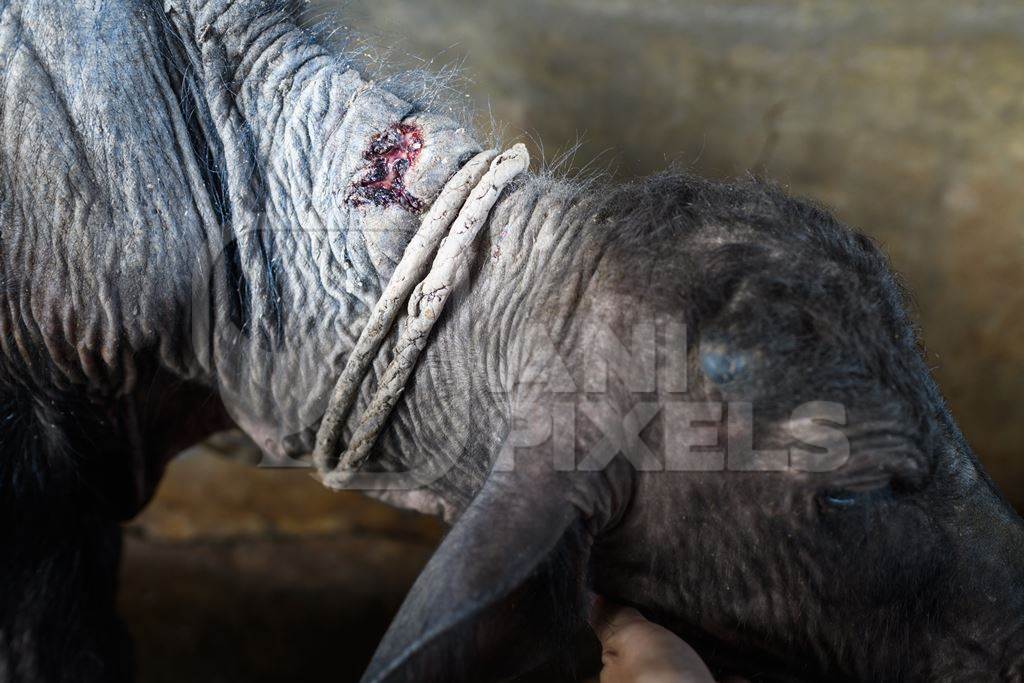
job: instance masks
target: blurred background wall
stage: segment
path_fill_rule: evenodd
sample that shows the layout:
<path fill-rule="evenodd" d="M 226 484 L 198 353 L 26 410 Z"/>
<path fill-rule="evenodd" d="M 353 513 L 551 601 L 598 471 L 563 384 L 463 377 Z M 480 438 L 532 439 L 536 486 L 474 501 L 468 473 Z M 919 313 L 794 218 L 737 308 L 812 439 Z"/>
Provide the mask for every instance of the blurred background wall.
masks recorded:
<path fill-rule="evenodd" d="M 314 0 L 307 17 L 332 23 L 386 69 L 462 65 L 458 106 L 476 106 L 482 131 L 502 122 L 506 139 L 542 140 L 549 159 L 581 140 L 573 163 L 630 178 L 674 165 L 719 179 L 755 172 L 831 207 L 842 219 L 880 240 L 907 281 L 934 372 L 970 442 L 1009 498 L 1024 509 L 1024 104 L 1024 6 L 1017 0 L 904 0 L 900 2 L 735 0 Z M 348 496 L 327 494 L 304 472 L 257 471 L 238 462 L 254 456 L 244 440 L 228 440 L 178 461 L 152 508 L 130 529 L 123 603 L 137 636 L 144 681 L 353 680 L 441 532 L 436 523 Z M 219 448 L 235 462 L 210 455 Z"/>

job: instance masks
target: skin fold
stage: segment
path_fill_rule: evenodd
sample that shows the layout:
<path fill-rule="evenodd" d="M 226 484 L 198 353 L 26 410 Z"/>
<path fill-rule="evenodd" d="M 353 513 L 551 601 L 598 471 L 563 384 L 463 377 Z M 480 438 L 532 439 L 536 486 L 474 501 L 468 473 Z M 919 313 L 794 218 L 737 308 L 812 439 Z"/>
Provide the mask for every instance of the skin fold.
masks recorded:
<path fill-rule="evenodd" d="M 621 187 L 579 184 L 542 174 L 522 176 L 501 198 L 370 460 L 375 472 L 430 472 L 412 484 L 368 492 L 391 502 L 444 516 L 453 527 L 412 590 L 366 673 L 365 681 L 500 680 L 559 655 L 583 627 L 593 591 L 629 606 L 692 643 L 714 670 L 776 680 L 1020 680 L 1024 647 L 1024 526 L 982 471 L 930 377 L 889 265 L 877 246 L 817 208 L 758 182 L 720 184 L 671 173 Z M 308 455 L 331 388 L 426 206 L 461 165 L 484 146 L 471 129 L 425 97 L 431 82 L 412 73 L 375 83 L 297 24 L 291 4 L 266 0 L 0 0 L 0 681 L 128 681 L 131 653 L 113 610 L 119 522 L 134 515 L 151 497 L 169 457 L 217 429 L 239 425 L 276 461 Z M 793 464 L 762 468 L 755 453 L 817 443 L 837 434 L 849 445 L 842 462 L 820 471 Z M 735 446 L 717 467 L 668 468 L 667 457 L 708 439 Z M 686 386 L 645 380 L 644 339 L 656 339 L 655 366 L 669 350 Z M 810 401 L 844 406 L 844 419 L 825 429 L 798 413 Z M 366 405 L 389 357 L 393 337 L 380 352 L 353 415 Z M 686 412 L 706 404 L 725 406 L 719 416 Z"/>

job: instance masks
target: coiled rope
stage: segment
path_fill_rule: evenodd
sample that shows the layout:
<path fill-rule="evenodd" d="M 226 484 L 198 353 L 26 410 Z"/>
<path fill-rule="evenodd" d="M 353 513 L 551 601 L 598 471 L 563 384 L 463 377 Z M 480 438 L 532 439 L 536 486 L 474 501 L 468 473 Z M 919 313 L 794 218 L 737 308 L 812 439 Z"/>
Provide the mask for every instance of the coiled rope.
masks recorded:
<path fill-rule="evenodd" d="M 482 151 L 461 168 L 446 184 L 411 240 L 361 334 L 336 384 L 317 434 L 313 458 L 323 483 L 332 489 L 343 489 L 365 461 L 399 398 L 458 278 L 466 269 L 459 269 L 471 256 L 471 246 L 503 190 L 529 166 L 529 155 L 524 145 L 518 144 L 499 155 L 495 150 Z M 369 405 L 361 416 L 344 453 L 338 453 L 343 427 L 356 401 L 359 388 L 368 374 L 381 344 L 390 332 L 405 300 L 408 308 L 408 320 L 394 348 L 392 358 Z"/>

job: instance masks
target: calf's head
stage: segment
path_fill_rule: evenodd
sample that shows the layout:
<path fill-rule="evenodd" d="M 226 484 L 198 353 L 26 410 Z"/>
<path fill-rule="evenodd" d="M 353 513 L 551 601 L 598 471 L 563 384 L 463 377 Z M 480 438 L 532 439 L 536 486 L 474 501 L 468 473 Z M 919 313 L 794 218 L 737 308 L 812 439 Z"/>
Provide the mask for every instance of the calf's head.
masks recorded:
<path fill-rule="evenodd" d="M 574 321 L 545 336 L 548 359 L 580 392 L 532 386 L 515 392 L 510 404 L 530 403 L 552 426 L 508 462 L 499 457 L 489 478 L 417 583 L 366 675 L 372 681 L 507 673 L 534 656 L 549 654 L 558 637 L 581 627 L 591 591 L 633 606 L 690 640 L 716 668 L 783 680 L 1020 680 L 1024 643 L 1024 526 L 978 465 L 931 379 L 886 260 L 872 243 L 822 212 L 760 185 L 724 186 L 683 178 L 666 178 L 620 191 L 587 214 L 576 254 L 597 253 L 588 282 L 573 299 Z M 636 377 L 647 365 L 636 331 L 648 319 L 655 365 L 674 352 L 686 381 L 640 386 Z M 603 392 L 587 392 L 585 376 L 605 350 L 632 338 L 631 355 L 602 358 Z M 551 284 L 548 305 L 533 310 L 558 311 L 565 288 Z"/>

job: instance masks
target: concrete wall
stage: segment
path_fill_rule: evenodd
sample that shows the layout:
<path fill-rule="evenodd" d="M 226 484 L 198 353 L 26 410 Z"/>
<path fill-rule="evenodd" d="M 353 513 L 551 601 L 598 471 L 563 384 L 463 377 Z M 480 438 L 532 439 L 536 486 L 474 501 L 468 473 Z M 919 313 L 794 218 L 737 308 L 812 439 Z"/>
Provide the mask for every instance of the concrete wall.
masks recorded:
<path fill-rule="evenodd" d="M 309 14 L 350 28 L 390 67 L 462 64 L 467 101 L 506 125 L 508 135 L 542 139 L 549 157 L 582 138 L 575 165 L 609 167 L 622 178 L 651 173 L 672 163 L 718 179 L 756 171 L 833 208 L 842 219 L 882 241 L 912 292 L 930 361 L 967 437 L 1006 493 L 1024 507 L 1024 140 L 1024 6 L 1018 0 L 903 0 L 897 2 L 758 0 L 372 0 L 318 0 Z"/>

